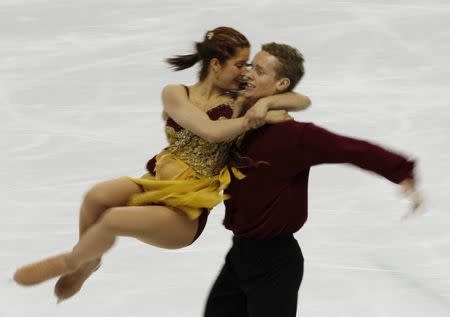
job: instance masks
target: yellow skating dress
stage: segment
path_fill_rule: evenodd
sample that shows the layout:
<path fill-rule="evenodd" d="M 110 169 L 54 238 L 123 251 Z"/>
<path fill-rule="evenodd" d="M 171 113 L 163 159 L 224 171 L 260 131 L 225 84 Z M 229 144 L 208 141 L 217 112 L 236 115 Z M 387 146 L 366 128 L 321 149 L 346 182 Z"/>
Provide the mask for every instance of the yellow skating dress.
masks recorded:
<path fill-rule="evenodd" d="M 230 172 L 234 174 L 236 178 L 241 179 L 245 176 L 235 168 L 226 166 L 232 141 L 228 141 L 220 143 L 210 143 L 180 126 L 169 117 L 166 122 L 165 131 L 170 146 L 156 156 L 155 175 L 147 173 L 140 178 L 127 177 L 140 186 L 145 192 L 132 195 L 127 205 L 136 206 L 158 204 L 174 207 L 184 212 L 192 221 L 200 216 L 203 208 L 210 210 L 215 206 L 228 197 L 222 194 L 222 190 L 227 187 L 231 180 Z M 233 115 L 233 106 L 228 104 L 223 104 L 210 109 L 207 113 L 211 120 L 225 118 L 230 119 Z"/>

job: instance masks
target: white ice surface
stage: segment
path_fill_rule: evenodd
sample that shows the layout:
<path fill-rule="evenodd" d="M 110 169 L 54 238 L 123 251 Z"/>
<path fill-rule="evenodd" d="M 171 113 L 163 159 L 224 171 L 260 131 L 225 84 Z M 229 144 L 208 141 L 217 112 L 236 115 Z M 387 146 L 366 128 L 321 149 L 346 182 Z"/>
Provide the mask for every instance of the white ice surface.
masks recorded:
<path fill-rule="evenodd" d="M 194 83 L 197 69 L 174 73 L 162 62 L 165 57 L 190 52 L 193 41 L 199 41 L 205 31 L 220 25 L 234 26 L 248 36 L 256 53 L 262 43 L 273 41 L 284 42 L 298 47 L 306 57 L 306 76 L 297 90 L 310 96 L 314 104 L 309 110 L 295 115 L 298 120 L 312 121 L 333 131 L 373 141 L 417 158 L 420 187 L 425 195 L 428 213 L 406 222 L 399 221 L 409 206 L 398 194 L 398 188 L 384 179 L 353 167 L 332 165 L 313 168 L 310 178 L 310 214 L 308 222 L 296 235 L 305 256 L 305 273 L 299 296 L 299 316 L 376 316 L 438 317 L 450 316 L 450 247 L 449 148 L 450 6 L 448 0 L 272 1 L 194 1 L 0 0 L 0 198 L 2 202 L 0 228 L 0 317 L 63 316 L 177 316 L 196 317 L 201 315 L 207 294 L 230 245 L 230 233 L 222 227 L 223 206 L 214 209 L 204 233 L 194 245 L 179 251 L 164 251 L 124 237 L 105 257 L 103 266 L 87 283 L 78 296 L 57 306 L 53 294 L 53 281 L 31 288 L 22 288 L 10 281 L 16 266 L 71 248 L 77 239 L 78 207 L 85 192 L 97 182 L 125 175 L 140 176 L 147 160 L 165 146 L 160 99 L 161 87 L 168 83 Z"/>

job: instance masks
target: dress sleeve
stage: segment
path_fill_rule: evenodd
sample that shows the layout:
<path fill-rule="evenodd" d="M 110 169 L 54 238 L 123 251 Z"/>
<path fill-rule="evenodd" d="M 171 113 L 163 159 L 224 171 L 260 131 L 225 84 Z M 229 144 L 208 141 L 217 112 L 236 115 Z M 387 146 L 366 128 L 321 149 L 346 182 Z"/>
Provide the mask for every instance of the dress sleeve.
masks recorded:
<path fill-rule="evenodd" d="M 299 155 L 302 155 L 307 161 L 310 166 L 327 163 L 348 163 L 378 174 L 384 177 L 390 181 L 397 184 L 408 178 L 414 178 L 413 172 L 415 161 L 393 152 L 382 147 L 363 140 L 344 136 L 330 132 L 311 123 L 307 123 L 304 127 L 299 139 Z"/>

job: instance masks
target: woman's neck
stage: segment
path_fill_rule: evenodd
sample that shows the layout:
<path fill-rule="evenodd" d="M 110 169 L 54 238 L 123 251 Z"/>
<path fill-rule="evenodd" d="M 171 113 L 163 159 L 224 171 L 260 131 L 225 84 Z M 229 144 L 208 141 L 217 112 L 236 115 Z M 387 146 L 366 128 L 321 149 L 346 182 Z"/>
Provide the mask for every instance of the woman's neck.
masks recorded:
<path fill-rule="evenodd" d="M 211 80 L 209 76 L 205 80 L 197 82 L 197 83 L 192 86 L 192 88 L 196 95 L 201 98 L 205 100 L 205 101 L 212 100 L 219 98 L 225 95 L 226 93 L 225 91 L 214 84 L 213 80 Z"/>

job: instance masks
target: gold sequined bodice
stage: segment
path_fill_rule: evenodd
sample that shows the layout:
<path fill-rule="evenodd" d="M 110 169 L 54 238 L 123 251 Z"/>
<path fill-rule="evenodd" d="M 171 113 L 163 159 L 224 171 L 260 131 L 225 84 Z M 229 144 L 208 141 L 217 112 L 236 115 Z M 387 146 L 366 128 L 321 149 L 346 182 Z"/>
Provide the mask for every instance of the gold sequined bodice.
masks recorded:
<path fill-rule="evenodd" d="M 165 130 L 167 138 L 169 142 L 169 146 L 166 150 L 190 166 L 194 171 L 200 175 L 207 177 L 218 175 L 221 170 L 226 164 L 231 146 L 233 141 L 229 141 L 218 143 L 210 143 L 204 140 L 190 131 L 183 128 L 170 118 L 168 118 L 166 124 Z M 233 109 L 231 105 L 223 104 L 210 109 L 207 113 L 211 120 L 217 120 L 222 117 L 229 119 L 233 117 Z"/>

